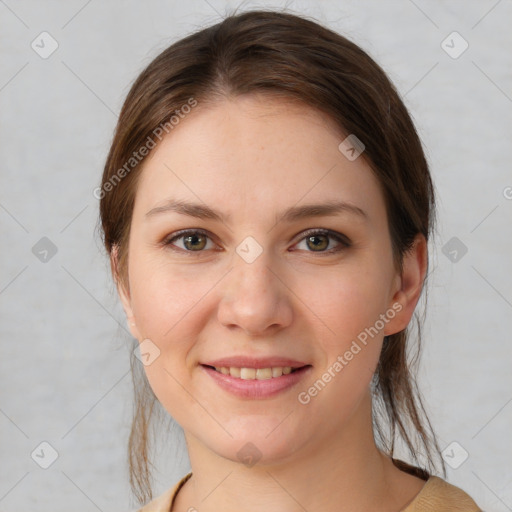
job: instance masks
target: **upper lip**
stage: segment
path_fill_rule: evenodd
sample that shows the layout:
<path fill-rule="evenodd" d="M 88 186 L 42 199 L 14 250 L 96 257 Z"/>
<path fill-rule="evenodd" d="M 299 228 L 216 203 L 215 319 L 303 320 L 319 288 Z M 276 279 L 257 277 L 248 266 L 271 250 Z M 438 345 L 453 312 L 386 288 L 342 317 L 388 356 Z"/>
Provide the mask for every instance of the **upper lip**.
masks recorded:
<path fill-rule="evenodd" d="M 259 358 L 251 356 L 232 356 L 209 361 L 200 364 L 216 367 L 255 368 L 286 367 L 299 368 L 308 365 L 307 363 L 283 357 L 261 357 Z"/>

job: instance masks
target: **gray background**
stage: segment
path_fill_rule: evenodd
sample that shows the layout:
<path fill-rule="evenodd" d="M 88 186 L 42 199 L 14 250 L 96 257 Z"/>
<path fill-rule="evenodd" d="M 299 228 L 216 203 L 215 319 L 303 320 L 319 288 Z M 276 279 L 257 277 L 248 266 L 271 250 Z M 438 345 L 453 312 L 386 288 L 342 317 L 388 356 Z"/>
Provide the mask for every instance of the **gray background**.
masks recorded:
<path fill-rule="evenodd" d="M 0 223 L 2 240 L 0 286 L 1 327 L 0 390 L 0 511 L 126 511 L 136 506 L 129 493 L 125 453 L 131 410 L 129 355 L 132 345 L 110 278 L 108 263 L 95 230 L 98 202 L 91 191 L 98 185 L 117 115 L 130 84 L 146 64 L 168 45 L 193 30 L 216 21 L 239 2 L 204 1 L 30 1 L 0 0 L 0 36 L 2 64 L 0 70 L 0 150 L 1 158 Z M 438 193 L 440 225 L 432 250 L 432 267 L 420 384 L 448 463 L 456 466 L 466 450 L 470 456 L 456 469 L 449 468 L 448 480 L 469 492 L 486 512 L 512 510 L 512 385 L 511 372 L 512 286 L 511 271 L 512 199 L 511 147 L 512 81 L 510 61 L 512 6 L 510 0 L 460 1 L 288 1 L 290 10 L 311 15 L 360 44 L 382 65 L 397 86 L 416 123 L 426 149 Z M 176 424 L 159 461 L 155 495 L 173 485 L 189 468 L 181 431 Z M 44 60 L 30 45 L 45 30 L 59 43 L 56 51 Z M 458 58 L 449 55 L 440 44 L 455 30 L 470 44 Z M 37 465 L 50 462 L 51 449 L 38 446 L 45 440 L 58 452 L 58 459 L 46 470 Z M 284 2 L 244 2 L 243 11 L 256 6 L 284 7 Z M 45 254 L 38 243 L 45 236 L 58 250 Z M 452 53 L 462 48 L 460 40 L 448 40 Z"/>

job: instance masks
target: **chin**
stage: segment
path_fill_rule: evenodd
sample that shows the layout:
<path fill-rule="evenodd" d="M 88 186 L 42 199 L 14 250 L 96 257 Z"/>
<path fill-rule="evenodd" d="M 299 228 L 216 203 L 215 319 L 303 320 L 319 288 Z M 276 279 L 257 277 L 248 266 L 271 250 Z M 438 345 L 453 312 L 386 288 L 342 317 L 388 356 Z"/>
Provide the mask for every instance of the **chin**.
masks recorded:
<path fill-rule="evenodd" d="M 255 422 L 239 420 L 241 424 L 248 428 L 227 429 L 233 435 L 233 439 L 226 435 L 210 439 L 206 444 L 220 456 L 242 464 L 248 467 L 255 465 L 269 465 L 284 462 L 297 451 L 298 447 L 302 444 L 302 439 L 296 438 L 284 424 L 283 418 L 264 421 L 260 418 L 256 429 Z"/>

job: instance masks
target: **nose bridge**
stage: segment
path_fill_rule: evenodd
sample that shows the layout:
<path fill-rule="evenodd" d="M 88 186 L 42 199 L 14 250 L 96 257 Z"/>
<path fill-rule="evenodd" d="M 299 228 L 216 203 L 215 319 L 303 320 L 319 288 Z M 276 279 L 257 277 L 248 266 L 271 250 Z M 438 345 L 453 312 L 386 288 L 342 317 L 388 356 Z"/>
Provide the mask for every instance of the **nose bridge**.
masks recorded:
<path fill-rule="evenodd" d="M 219 320 L 225 325 L 237 325 L 248 332 L 255 333 L 262 332 L 269 327 L 276 325 L 283 326 L 288 325 L 291 320 L 291 311 L 285 288 L 276 274 L 270 251 L 264 251 L 262 247 L 260 253 L 256 255 L 254 246 L 250 246 L 250 240 L 246 246 L 242 243 L 237 249 L 237 254 L 234 255 L 232 270 L 228 275 L 219 310 Z"/>
<path fill-rule="evenodd" d="M 263 246 L 252 236 L 247 236 L 236 247 L 232 262 L 234 267 L 232 274 L 233 283 L 235 284 L 235 293 L 242 288 L 245 295 L 248 295 L 252 291 L 258 294 L 275 284 L 273 281 L 274 275 L 270 269 L 275 263 L 272 258 L 272 250 L 267 246 Z"/>
<path fill-rule="evenodd" d="M 244 255 L 240 256 L 237 249 L 237 255 L 234 256 L 233 263 L 234 268 L 231 274 L 229 290 L 229 295 L 239 303 L 246 302 L 251 302 L 256 299 L 259 301 L 267 301 L 280 292 L 277 288 L 276 278 L 274 274 L 271 270 L 272 263 L 269 251 L 263 251 L 253 259 L 246 259 Z"/>

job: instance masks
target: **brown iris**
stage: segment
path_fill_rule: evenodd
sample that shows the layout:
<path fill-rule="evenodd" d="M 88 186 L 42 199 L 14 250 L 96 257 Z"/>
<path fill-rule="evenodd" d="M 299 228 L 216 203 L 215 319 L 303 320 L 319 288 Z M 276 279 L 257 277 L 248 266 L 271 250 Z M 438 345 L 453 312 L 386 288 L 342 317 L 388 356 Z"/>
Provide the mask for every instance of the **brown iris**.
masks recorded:
<path fill-rule="evenodd" d="M 321 234 L 319 235 L 314 235 L 307 237 L 307 239 L 308 247 L 313 248 L 311 247 L 322 250 L 327 248 L 329 244 L 329 239 L 327 235 L 323 235 Z M 325 242 L 316 243 L 312 241 L 316 240 L 320 239 L 323 238 Z M 313 242 L 313 246 L 309 246 L 309 242 Z"/>
<path fill-rule="evenodd" d="M 206 245 L 206 241 L 207 237 L 199 233 L 199 234 L 188 235 L 183 237 L 183 242 L 185 247 L 193 251 L 198 250 L 203 250 Z"/>

